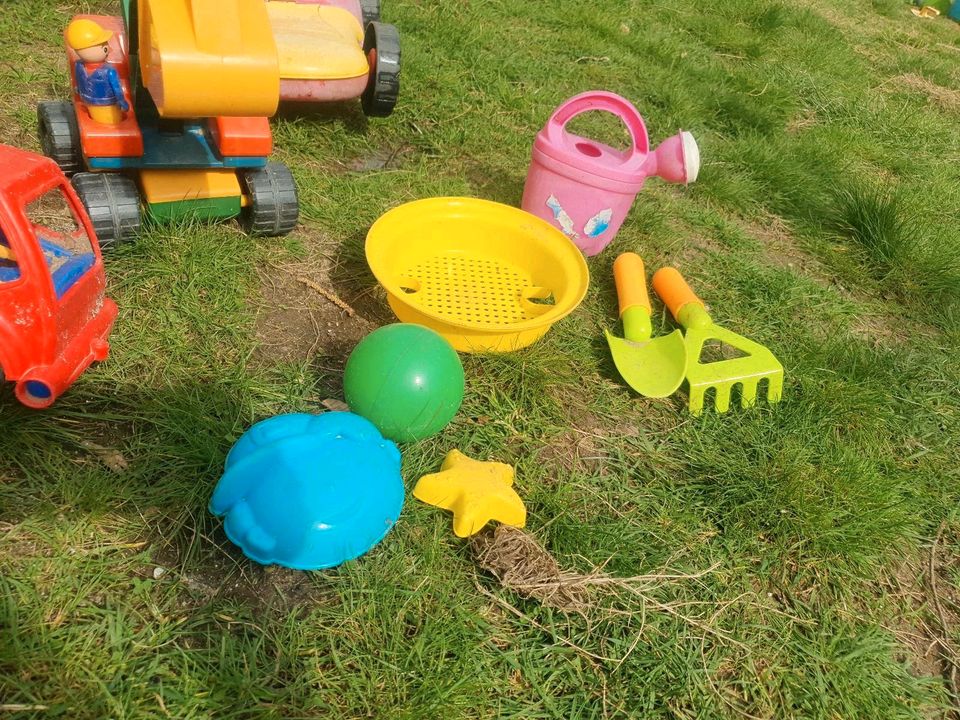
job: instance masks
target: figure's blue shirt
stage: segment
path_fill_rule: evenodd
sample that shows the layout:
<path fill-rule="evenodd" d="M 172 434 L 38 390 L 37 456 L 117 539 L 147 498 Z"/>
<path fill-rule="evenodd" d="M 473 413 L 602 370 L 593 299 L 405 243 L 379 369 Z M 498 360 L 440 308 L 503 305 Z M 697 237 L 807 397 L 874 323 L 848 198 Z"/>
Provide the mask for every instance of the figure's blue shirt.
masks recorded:
<path fill-rule="evenodd" d="M 124 97 L 116 69 L 106 63 L 87 66 L 81 61 L 76 61 L 75 66 L 75 74 L 77 93 L 85 104 L 97 106 L 119 105 L 122 111 L 128 110 L 129 106 Z"/>

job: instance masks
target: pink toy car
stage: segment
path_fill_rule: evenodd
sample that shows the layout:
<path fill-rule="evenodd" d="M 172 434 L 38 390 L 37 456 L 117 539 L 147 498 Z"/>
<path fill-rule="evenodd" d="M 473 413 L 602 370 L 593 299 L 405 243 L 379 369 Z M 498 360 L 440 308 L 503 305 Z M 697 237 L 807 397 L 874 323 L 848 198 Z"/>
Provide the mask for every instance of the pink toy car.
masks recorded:
<path fill-rule="evenodd" d="M 399 33 L 394 26 L 379 22 L 379 0 L 269 0 L 267 7 L 278 52 L 281 78 L 280 93 L 282 100 L 313 103 L 349 100 L 359 97 L 365 114 L 372 117 L 385 117 L 391 113 L 399 96 L 400 52 Z"/>

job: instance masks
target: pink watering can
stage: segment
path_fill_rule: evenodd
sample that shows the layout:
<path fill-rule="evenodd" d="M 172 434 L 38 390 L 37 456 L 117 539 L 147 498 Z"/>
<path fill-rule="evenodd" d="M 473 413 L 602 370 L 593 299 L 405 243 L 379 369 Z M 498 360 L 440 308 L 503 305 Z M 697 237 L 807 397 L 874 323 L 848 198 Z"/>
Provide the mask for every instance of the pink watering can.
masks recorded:
<path fill-rule="evenodd" d="M 597 254 L 613 240 L 646 178 L 657 175 L 670 183 L 689 183 L 695 181 L 700 167 L 699 149 L 692 135 L 684 130 L 665 141 L 651 153 L 646 129 L 642 116 L 629 101 L 613 93 L 601 91 L 591 91 L 573 97 L 557 108 L 535 141 L 521 206 L 524 210 L 550 222 L 560 229 L 588 256 Z M 620 117 L 632 137 L 632 146 L 624 152 L 595 141 L 568 132 L 565 127 L 572 118 L 591 110 L 605 111 Z"/>

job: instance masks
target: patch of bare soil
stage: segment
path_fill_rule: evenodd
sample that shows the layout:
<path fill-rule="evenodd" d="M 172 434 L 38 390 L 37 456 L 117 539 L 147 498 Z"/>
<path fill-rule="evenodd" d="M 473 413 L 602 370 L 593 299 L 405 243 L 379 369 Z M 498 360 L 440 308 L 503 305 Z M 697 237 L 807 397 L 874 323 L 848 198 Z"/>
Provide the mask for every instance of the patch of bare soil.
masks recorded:
<path fill-rule="evenodd" d="M 340 164 L 349 171 L 358 173 L 375 172 L 402 167 L 406 160 L 415 154 L 415 149 L 409 145 L 401 145 L 394 148 L 378 148 L 369 153 L 352 158 Z"/>
<path fill-rule="evenodd" d="M 600 476 L 607 474 L 603 444 L 609 438 L 624 434 L 636 435 L 638 431 L 635 427 L 628 425 L 629 419 L 623 418 L 619 426 L 607 423 L 584 405 L 582 399 L 569 390 L 569 386 L 555 386 L 551 391 L 560 406 L 564 408 L 565 427 L 548 438 L 537 451 L 537 463 L 547 469 L 550 477 L 561 483 L 568 474 L 577 470 Z"/>
<path fill-rule="evenodd" d="M 208 604 L 215 600 L 227 600 L 261 611 L 276 610 L 281 612 L 322 601 L 325 594 L 313 583 L 310 573 L 274 566 L 261 566 L 251 562 L 227 539 L 222 530 L 218 529 L 201 561 L 193 563 L 187 569 L 175 548 L 157 542 L 152 553 L 152 566 L 143 569 L 143 575 L 160 581 L 171 578 L 186 589 L 180 601 L 184 607 Z"/>
<path fill-rule="evenodd" d="M 578 468 L 593 472 L 600 472 L 602 465 L 598 458 L 598 451 L 596 443 L 597 435 L 591 432 L 582 430 L 578 428 L 571 428 L 552 438 L 537 451 L 538 464 L 548 468 L 562 470 L 568 473 Z"/>
<path fill-rule="evenodd" d="M 864 308 L 850 323 L 849 330 L 855 337 L 883 346 L 904 344 L 919 333 L 932 336 L 936 334 L 935 329 L 915 321 L 905 322 L 901 313 L 894 310 L 886 311 L 882 302 L 862 290 L 846 286 L 818 259 L 802 249 L 788 223 L 780 217 L 771 214 L 759 220 L 737 220 L 747 234 L 761 243 L 765 259 L 774 266 L 786 269 L 813 281 L 822 287 L 833 289 L 843 298 Z"/>
<path fill-rule="evenodd" d="M 118 520 L 106 518 L 103 526 L 98 526 L 86 540 L 81 539 L 65 550 L 71 555 L 114 553 L 121 564 L 130 567 L 132 576 L 164 583 L 175 582 L 184 588 L 179 601 L 183 607 L 205 605 L 215 600 L 228 600 L 260 611 L 275 610 L 282 612 L 295 608 L 324 602 L 330 595 L 316 585 L 311 574 L 274 566 L 264 567 L 247 560 L 218 527 L 212 537 L 204 539 L 199 559 L 187 562 L 178 549 L 167 542 L 158 530 L 136 540 L 116 534 Z M 50 561 L 42 564 L 44 572 L 36 578 L 41 586 L 55 583 L 62 566 L 52 562 L 64 549 L 15 523 L 0 522 L 0 568 L 9 575 L 22 562 Z M 151 563 L 144 565 L 131 562 L 132 556 L 142 553 L 149 545 Z M 88 600 L 101 606 L 105 600 L 103 592 L 93 592 Z M 147 509 L 143 517 L 148 523 L 157 513 Z M 128 522 L 122 521 L 122 530 L 129 530 Z"/>
<path fill-rule="evenodd" d="M 927 595 L 923 582 L 923 573 L 916 559 L 910 559 L 892 570 L 890 576 L 884 583 L 884 594 L 907 607 L 907 611 L 900 614 L 896 622 L 890 629 L 901 645 L 897 659 L 908 664 L 915 675 L 920 676 L 936 677 L 944 675 L 944 666 L 937 651 L 938 647 L 935 630 L 930 624 L 928 614 L 924 612 L 927 605 Z"/>
<path fill-rule="evenodd" d="M 960 638 L 960 591 L 950 578 L 960 570 L 960 558 L 956 551 L 958 538 L 941 527 L 930 547 L 926 549 L 923 555 L 910 558 L 891 570 L 887 579 L 882 583 L 881 592 L 899 608 L 895 624 L 888 628 L 900 643 L 897 659 L 907 663 L 915 676 L 942 677 L 957 703 L 957 691 L 960 680 L 960 650 L 957 643 Z"/>
<path fill-rule="evenodd" d="M 656 436 L 674 430 L 678 424 L 677 418 L 685 400 L 675 397 L 664 399 L 635 398 L 635 408 L 625 415 L 599 415 L 584 405 L 583 400 L 570 390 L 570 385 L 557 386 L 552 391 L 559 405 L 564 408 L 566 420 L 565 428 L 546 440 L 537 452 L 538 463 L 549 470 L 558 472 L 557 479 L 561 480 L 572 471 L 580 471 L 600 477 L 610 474 L 607 446 L 620 440 L 645 436 Z M 623 392 L 632 392 L 624 385 Z"/>
<path fill-rule="evenodd" d="M 815 125 L 816 125 L 818 120 L 816 111 L 810 108 L 806 108 L 788 122 L 786 128 L 787 132 L 791 134 L 795 134 Z"/>
<path fill-rule="evenodd" d="M 260 293 L 257 310 L 256 331 L 259 344 L 253 361 L 267 365 L 283 362 L 300 362 L 321 355 L 341 365 L 360 339 L 377 327 L 377 323 L 362 314 L 354 305 L 354 300 L 341 297 L 331 280 L 334 264 L 330 257 L 330 246 L 320 238 L 309 235 L 305 237 L 308 252 L 306 258 L 269 264 L 260 269 Z"/>
<path fill-rule="evenodd" d="M 25 129 L 13 114 L 5 111 L 3 106 L 0 106 L 0 143 L 14 146 L 22 149 L 40 153 L 40 146 L 35 129 Z"/>
<path fill-rule="evenodd" d="M 774 266 L 790 270 L 809 278 L 823 286 L 831 286 L 835 284 L 831 275 L 819 260 L 802 249 L 790 225 L 787 221 L 775 214 L 767 214 L 758 219 L 739 218 L 737 221 L 747 235 L 758 241 L 763 249 L 764 258 Z"/>
<path fill-rule="evenodd" d="M 916 342 L 918 338 L 931 343 L 938 344 L 944 342 L 944 332 L 935 326 L 914 318 L 906 321 L 901 313 L 895 308 L 886 311 L 881 304 L 879 310 L 860 313 L 851 323 L 849 329 L 853 335 L 879 345 L 899 345 Z"/>
<path fill-rule="evenodd" d="M 893 29 L 898 31 L 909 37 L 918 37 L 920 33 L 905 21 L 914 19 L 904 3 L 902 15 L 894 20 L 877 13 L 871 13 L 869 21 L 865 23 L 863 13 L 852 11 L 850 7 L 835 4 L 827 1 L 818 2 L 814 11 L 830 23 L 839 29 L 844 30 L 857 37 L 875 37 Z"/>
<path fill-rule="evenodd" d="M 927 597 L 934 618 L 933 625 L 941 669 L 948 681 L 955 703 L 960 703 L 960 648 L 957 643 L 960 636 L 960 592 L 952 579 L 960 570 L 960 557 L 956 552 L 960 539 L 955 529 L 944 522 L 938 530 L 931 545 L 925 568 Z"/>
<path fill-rule="evenodd" d="M 691 227 L 684 225 L 679 228 L 680 236 L 684 238 L 684 242 L 677 254 L 676 264 L 681 267 L 694 263 L 705 257 L 716 255 L 724 255 L 728 250 L 725 246 L 707 235 L 701 234 Z"/>
<path fill-rule="evenodd" d="M 908 73 L 894 77 L 890 82 L 895 85 L 925 95 L 929 101 L 942 110 L 951 113 L 960 113 L 960 91 L 939 85 L 919 75 L 912 73 Z"/>
<path fill-rule="evenodd" d="M 894 314 L 882 313 L 862 313 L 852 320 L 849 328 L 852 335 L 860 339 L 879 345 L 897 345 L 905 343 L 916 333 L 912 331 L 914 322 L 909 330 L 902 318 L 897 318 Z"/>

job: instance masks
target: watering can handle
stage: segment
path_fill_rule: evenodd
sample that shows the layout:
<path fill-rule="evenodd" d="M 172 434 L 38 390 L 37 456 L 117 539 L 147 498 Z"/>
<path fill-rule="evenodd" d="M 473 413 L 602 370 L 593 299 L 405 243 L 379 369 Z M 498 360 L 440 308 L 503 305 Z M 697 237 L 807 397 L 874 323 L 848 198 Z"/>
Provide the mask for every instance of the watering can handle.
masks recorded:
<path fill-rule="evenodd" d="M 571 98 L 558 107 L 548 121 L 546 128 L 547 139 L 554 145 L 562 142 L 566 124 L 575 117 L 585 112 L 597 110 L 608 112 L 615 115 L 625 124 L 632 138 L 632 146 L 626 155 L 625 163 L 633 160 L 639 156 L 645 156 L 649 150 L 649 139 L 643 118 L 634 106 L 626 99 L 616 94 L 604 91 L 590 91 Z"/>
<path fill-rule="evenodd" d="M 709 323 L 709 317 L 706 313 L 703 303 L 688 285 L 679 271 L 672 267 L 665 267 L 658 270 L 653 277 L 653 285 L 657 294 L 669 309 L 674 318 L 684 326 L 688 325 L 688 318 L 682 311 L 690 305 L 699 309 L 698 320 L 699 322 L 704 316 Z"/>

